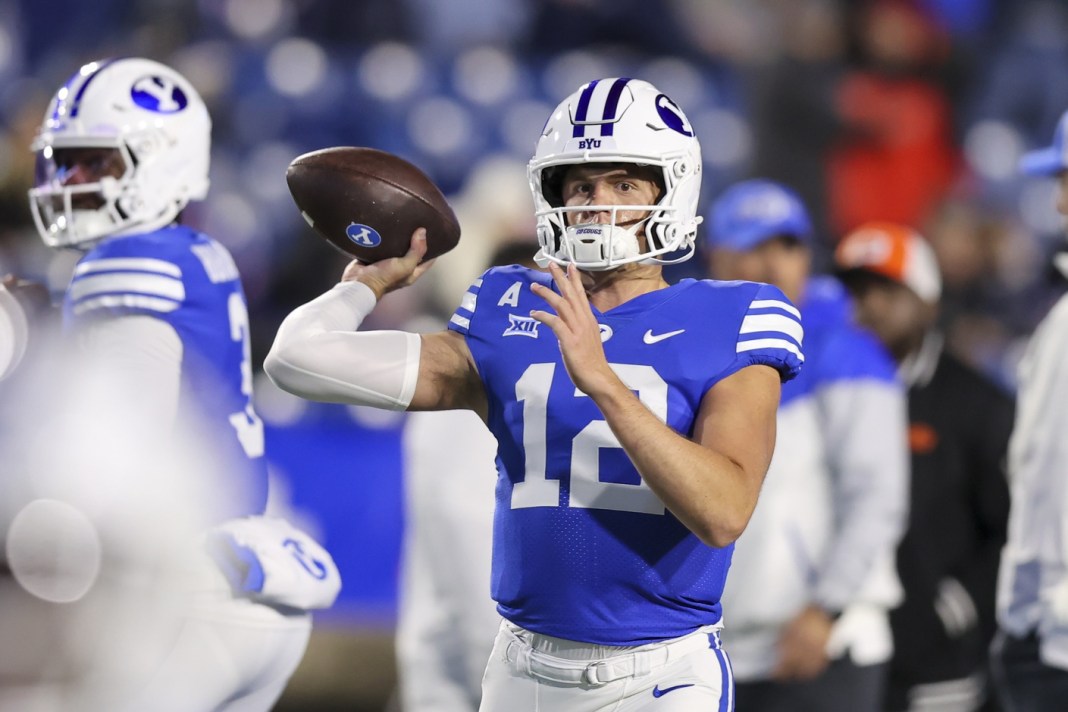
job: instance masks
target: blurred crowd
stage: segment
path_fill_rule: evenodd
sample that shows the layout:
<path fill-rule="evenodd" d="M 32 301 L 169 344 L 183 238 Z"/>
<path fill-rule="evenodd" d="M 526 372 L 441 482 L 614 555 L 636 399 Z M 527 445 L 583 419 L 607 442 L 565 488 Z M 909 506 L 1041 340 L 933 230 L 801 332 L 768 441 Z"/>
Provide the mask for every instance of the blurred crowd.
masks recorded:
<path fill-rule="evenodd" d="M 82 62 L 108 55 L 147 55 L 174 65 L 200 88 L 215 119 L 211 199 L 190 210 L 186 220 L 216 234 L 235 254 L 245 279 L 254 321 L 254 362 L 259 363 L 281 315 L 333 282 L 345 261 L 311 236 L 294 210 L 284 182 L 285 166 L 297 154 L 330 145 L 368 145 L 402 154 L 426 170 L 454 202 L 467 238 L 419 298 L 400 297 L 389 314 L 400 322 L 423 311 L 446 315 L 498 240 L 529 237 L 532 229 L 524 166 L 551 101 L 592 76 L 636 76 L 651 80 L 687 108 L 704 147 L 706 204 L 732 181 L 751 176 L 771 177 L 799 191 L 812 210 L 820 235 L 819 268 L 841 235 L 868 219 L 888 219 L 915 226 L 931 241 L 945 270 L 944 322 L 951 344 L 1010 388 L 1021 342 L 1049 303 L 1048 260 L 1059 243 L 1057 222 L 1049 216 L 1050 185 L 1021 182 L 1014 169 L 1019 154 L 1045 140 L 1068 99 L 1068 6 L 1052 0 L 879 0 L 864 3 L 829 0 L 667 0 L 657 3 L 597 0 L 362 0 L 233 0 L 33 3 L 4 0 L 0 6 L 0 258 L 5 270 L 63 287 L 71 264 L 46 254 L 31 230 L 24 196 L 33 174 L 29 144 L 51 90 Z"/>

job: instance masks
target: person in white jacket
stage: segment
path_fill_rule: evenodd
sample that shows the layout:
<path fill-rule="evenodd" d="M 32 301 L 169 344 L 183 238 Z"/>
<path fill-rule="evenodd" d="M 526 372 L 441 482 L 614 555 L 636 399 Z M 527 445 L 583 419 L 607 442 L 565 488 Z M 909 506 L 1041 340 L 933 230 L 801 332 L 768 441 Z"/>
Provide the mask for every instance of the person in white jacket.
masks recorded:
<path fill-rule="evenodd" d="M 852 322 L 849 295 L 834 277 L 810 277 L 812 227 L 806 211 L 796 192 L 767 180 L 749 180 L 731 186 L 714 202 L 707 242 L 713 277 L 770 282 L 780 288 L 800 309 L 806 336 L 806 366 L 799 378 L 784 386 L 778 417 L 777 440 L 771 465 L 752 519 L 737 543 L 738 551 L 724 595 L 725 630 L 737 683 L 737 709 L 762 711 L 877 712 L 881 707 L 892 644 L 887 611 L 900 601 L 901 592 L 893 564 L 894 551 L 906 524 L 909 479 L 905 391 L 896 378 L 894 361 L 875 337 Z"/>
<path fill-rule="evenodd" d="M 1010 442 L 1008 466 L 1011 496 L 1008 537 L 999 571 L 997 613 L 1000 632 L 992 647 L 993 678 L 1004 708 L 1012 712 L 1063 709 L 1068 698 L 1068 406 L 1068 295 L 1061 297 L 1036 329 L 1020 366 L 1016 418 Z M 1056 210 L 1068 217 L 1068 111 L 1059 122 L 1051 146 L 1025 154 L 1020 167 L 1024 174 L 1057 177 Z M 1068 277 L 1068 257 L 1062 253 L 1055 260 L 1056 267 Z"/>

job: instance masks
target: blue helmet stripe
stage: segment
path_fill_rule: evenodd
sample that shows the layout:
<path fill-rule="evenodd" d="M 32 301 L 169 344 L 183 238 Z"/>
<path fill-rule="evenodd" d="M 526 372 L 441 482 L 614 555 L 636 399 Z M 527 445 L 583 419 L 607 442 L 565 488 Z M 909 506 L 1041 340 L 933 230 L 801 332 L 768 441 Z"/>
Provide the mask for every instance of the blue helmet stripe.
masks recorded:
<path fill-rule="evenodd" d="M 113 58 L 101 62 L 97 68 L 87 77 L 79 89 L 71 104 L 70 117 L 72 118 L 78 115 L 80 101 L 88 86 L 94 78 L 98 76 L 102 70 L 115 61 Z"/>
<path fill-rule="evenodd" d="M 601 124 L 601 136 L 613 136 L 615 115 L 621 94 L 625 86 L 630 80 L 630 78 L 620 78 L 615 81 L 608 94 L 602 119 L 605 123 Z"/>
<path fill-rule="evenodd" d="M 595 80 L 589 83 L 581 95 L 579 101 L 573 121 L 574 125 L 573 132 L 573 138 L 584 137 L 585 133 L 585 127 L 581 122 L 586 121 L 587 112 L 594 91 L 599 81 Z"/>

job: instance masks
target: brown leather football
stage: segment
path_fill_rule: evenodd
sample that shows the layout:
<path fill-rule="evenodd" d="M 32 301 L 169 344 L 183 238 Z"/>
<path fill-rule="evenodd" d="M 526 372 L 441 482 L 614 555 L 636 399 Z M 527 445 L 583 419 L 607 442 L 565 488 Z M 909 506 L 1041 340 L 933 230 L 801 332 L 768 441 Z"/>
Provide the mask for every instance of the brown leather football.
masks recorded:
<path fill-rule="evenodd" d="M 424 259 L 432 259 L 456 247 L 460 237 L 460 226 L 454 213 L 442 193 L 428 176 L 411 163 L 393 154 L 367 147 L 331 147 L 303 154 L 292 161 L 287 170 L 286 179 L 293 198 L 308 224 L 333 246 L 367 264 L 407 253 L 412 233 L 421 226 L 427 229 L 427 252 Z"/>

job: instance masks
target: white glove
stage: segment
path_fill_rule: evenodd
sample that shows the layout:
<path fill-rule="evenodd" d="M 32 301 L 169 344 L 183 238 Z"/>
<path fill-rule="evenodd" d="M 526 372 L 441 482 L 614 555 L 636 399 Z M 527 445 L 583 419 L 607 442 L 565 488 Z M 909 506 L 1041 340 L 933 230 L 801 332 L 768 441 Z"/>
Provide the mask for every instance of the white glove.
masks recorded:
<path fill-rule="evenodd" d="M 206 544 L 208 551 L 228 580 L 234 593 L 260 602 L 306 610 L 328 608 L 334 603 L 341 589 L 340 575 L 330 554 L 312 538 L 282 519 L 263 516 L 251 516 L 225 521 L 208 532 Z"/>

